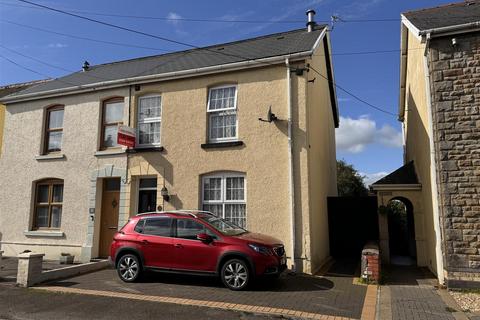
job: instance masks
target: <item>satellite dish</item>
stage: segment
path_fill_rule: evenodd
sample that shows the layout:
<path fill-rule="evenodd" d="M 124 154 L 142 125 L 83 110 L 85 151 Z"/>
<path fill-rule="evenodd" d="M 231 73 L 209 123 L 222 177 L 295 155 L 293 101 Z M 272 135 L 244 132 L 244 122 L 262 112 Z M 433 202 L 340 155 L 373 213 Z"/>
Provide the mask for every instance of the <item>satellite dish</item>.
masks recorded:
<path fill-rule="evenodd" d="M 272 113 L 271 109 L 271 105 L 268 110 L 266 119 L 259 118 L 260 121 L 272 123 L 271 122 L 278 120 L 277 116 L 273 113 Z"/>

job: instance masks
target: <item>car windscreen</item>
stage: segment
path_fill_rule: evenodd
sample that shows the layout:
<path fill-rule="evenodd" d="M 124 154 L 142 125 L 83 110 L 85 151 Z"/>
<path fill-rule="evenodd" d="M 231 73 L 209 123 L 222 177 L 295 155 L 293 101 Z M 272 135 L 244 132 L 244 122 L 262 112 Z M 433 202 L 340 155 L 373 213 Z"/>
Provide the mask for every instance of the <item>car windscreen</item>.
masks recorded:
<path fill-rule="evenodd" d="M 239 235 L 247 232 L 248 231 L 228 221 L 212 215 L 201 216 L 200 218 L 221 233 L 225 235 Z"/>

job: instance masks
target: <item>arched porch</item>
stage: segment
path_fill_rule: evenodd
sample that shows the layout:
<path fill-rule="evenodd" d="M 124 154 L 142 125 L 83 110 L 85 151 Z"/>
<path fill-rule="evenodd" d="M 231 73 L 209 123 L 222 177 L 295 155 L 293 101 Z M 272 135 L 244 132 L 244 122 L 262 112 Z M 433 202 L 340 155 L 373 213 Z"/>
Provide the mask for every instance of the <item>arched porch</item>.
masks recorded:
<path fill-rule="evenodd" d="M 427 266 L 426 238 L 424 222 L 425 220 L 422 205 L 422 187 L 417 178 L 414 167 L 413 162 L 410 162 L 378 181 L 371 185 L 371 190 L 377 194 L 380 246 L 382 262 L 386 264 L 411 264 L 419 266 Z"/>

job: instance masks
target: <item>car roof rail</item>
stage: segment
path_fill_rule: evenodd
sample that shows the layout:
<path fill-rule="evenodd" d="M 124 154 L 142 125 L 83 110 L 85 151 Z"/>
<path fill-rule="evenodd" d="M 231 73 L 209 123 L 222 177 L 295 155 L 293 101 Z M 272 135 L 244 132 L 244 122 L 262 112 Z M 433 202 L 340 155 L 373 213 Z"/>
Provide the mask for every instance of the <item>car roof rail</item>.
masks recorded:
<path fill-rule="evenodd" d="M 213 212 L 202 210 L 177 210 L 182 212 L 186 212 L 191 213 L 189 212 L 196 213 L 203 213 L 211 215 L 216 215 L 212 213 Z"/>
<path fill-rule="evenodd" d="M 175 210 L 159 211 L 147 212 L 136 214 L 136 216 L 140 216 L 154 214 L 169 214 L 167 213 L 181 214 L 188 215 L 192 217 L 197 218 L 197 215 L 194 213 L 203 213 L 211 215 L 215 215 L 213 213 L 209 211 L 199 210 L 183 210 L 179 209 L 181 210 Z"/>

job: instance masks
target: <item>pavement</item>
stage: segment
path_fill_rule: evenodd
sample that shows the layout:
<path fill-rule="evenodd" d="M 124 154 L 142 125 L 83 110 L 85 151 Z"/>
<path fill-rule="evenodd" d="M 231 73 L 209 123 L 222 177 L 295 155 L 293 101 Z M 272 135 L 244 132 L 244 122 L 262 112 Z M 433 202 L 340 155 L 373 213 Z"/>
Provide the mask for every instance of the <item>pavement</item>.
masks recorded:
<path fill-rule="evenodd" d="M 15 288 L 16 258 L 3 259 L 4 268 L 0 272 L 0 319 L 78 319 L 83 318 L 116 319 L 144 319 L 153 317 L 156 311 L 165 314 L 162 318 L 183 319 L 195 317 L 201 319 L 219 318 L 224 319 L 248 319 L 255 317 L 270 319 L 274 318 L 317 319 L 374 319 L 377 293 L 377 286 L 367 286 L 358 282 L 358 261 L 339 261 L 334 263 L 320 275 L 314 276 L 299 274 L 285 273 L 278 279 L 259 279 L 245 291 L 237 292 L 225 288 L 218 278 L 149 272 L 139 283 L 125 283 L 120 280 L 114 269 L 106 269 L 59 281 L 51 282 L 27 289 Z M 59 264 L 53 261 L 44 263 L 44 269 L 59 268 Z M 105 311 L 105 306 L 112 306 L 116 307 Z"/>
<path fill-rule="evenodd" d="M 3 267 L 0 271 L 0 319 L 147 319 L 151 318 L 174 319 L 277 319 L 306 319 L 431 320 L 474 320 L 474 316 L 463 313 L 446 290 L 438 288 L 436 278 L 428 269 L 409 266 L 389 266 L 384 269 L 385 284 L 380 286 L 360 284 L 358 277 L 358 265 L 356 261 L 341 260 L 334 263 L 325 271 L 315 276 L 285 273 L 278 279 L 259 279 L 245 291 L 236 292 L 225 288 L 218 278 L 149 272 L 138 283 L 125 283 L 120 280 L 114 269 L 107 269 L 41 285 L 28 289 L 14 287 L 17 259 L 9 258 L 3 260 Z M 44 264 L 44 269 L 59 268 L 58 262 L 49 261 Z"/>
<path fill-rule="evenodd" d="M 210 277 L 203 277 L 149 272 L 140 283 L 125 283 L 120 280 L 114 269 L 108 269 L 40 286 L 42 290 L 78 293 L 108 297 L 117 297 L 164 302 L 168 302 L 186 305 L 204 305 L 208 307 L 245 311 L 261 312 L 265 314 L 287 315 L 302 317 L 313 317 L 317 315 L 348 318 L 357 319 L 361 318 L 368 286 L 355 284 L 355 265 L 346 268 L 344 263 L 337 263 L 332 266 L 329 271 L 322 276 L 312 276 L 301 274 L 293 275 L 285 274 L 279 279 L 263 279 L 257 282 L 245 291 L 237 292 L 225 288 L 218 279 Z M 372 293 L 376 297 L 376 290 Z"/>
<path fill-rule="evenodd" d="M 65 294 L 36 290 L 19 288 L 9 285 L 0 285 L 0 320 L 7 320 L 81 320 L 90 319 L 113 320 L 125 319 L 134 320 L 159 319 L 190 320 L 227 319 L 250 320 L 257 319 L 261 320 L 280 319 L 280 317 L 256 314 L 248 312 L 240 312 L 210 308 L 144 301 L 130 301 L 126 303 L 125 299 L 109 297 L 92 296 L 77 294 Z"/>
<path fill-rule="evenodd" d="M 386 320 L 444 320 L 469 319 L 460 310 L 446 290 L 438 288 L 438 283 L 436 278 L 428 269 L 409 266 L 390 266 L 385 269 L 386 277 L 385 285 L 379 287 L 379 301 L 377 313 L 378 315 L 377 319 Z"/>

